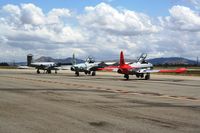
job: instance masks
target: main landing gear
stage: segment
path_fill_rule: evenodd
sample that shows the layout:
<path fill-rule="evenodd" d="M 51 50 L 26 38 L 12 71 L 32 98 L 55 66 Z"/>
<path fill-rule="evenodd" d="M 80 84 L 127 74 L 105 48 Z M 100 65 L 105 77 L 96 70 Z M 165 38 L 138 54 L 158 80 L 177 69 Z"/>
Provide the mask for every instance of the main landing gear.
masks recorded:
<path fill-rule="evenodd" d="M 37 74 L 40 74 L 40 72 L 38 68 L 37 70 Z"/>
<path fill-rule="evenodd" d="M 87 74 L 90 75 L 91 73 L 91 76 L 96 76 L 96 71 L 91 71 L 93 72 L 89 71 L 85 71 L 86 76 Z M 75 71 L 75 75 L 77 76 L 81 75 L 79 73 L 79 71 Z"/>
<path fill-rule="evenodd" d="M 51 70 L 49 69 L 47 69 L 46 73 L 49 74 L 51 74 Z"/>
<path fill-rule="evenodd" d="M 145 80 L 149 80 L 150 78 L 150 73 L 147 73 L 144 77 L 144 74 L 142 72 L 141 74 L 139 73 L 135 75 L 137 76 L 135 77 L 140 78 L 144 78 Z M 124 74 L 124 79 L 125 77 L 128 81 L 129 78 L 129 75 L 128 74 Z"/>
<path fill-rule="evenodd" d="M 85 71 L 85 75 L 90 75 L 91 73 L 91 71 Z"/>
<path fill-rule="evenodd" d="M 96 72 L 94 70 L 92 73 L 92 76 L 95 76 L 96 74 Z"/>
<path fill-rule="evenodd" d="M 128 74 L 124 74 L 124 79 L 125 77 L 128 81 L 129 78 L 129 75 Z"/>
<path fill-rule="evenodd" d="M 75 74 L 77 76 L 79 76 L 79 71 L 76 71 Z"/>
<path fill-rule="evenodd" d="M 144 74 L 142 73 L 137 73 L 136 76 L 138 78 L 144 78 Z"/>
<path fill-rule="evenodd" d="M 150 74 L 148 72 L 145 76 L 145 80 L 149 80 L 150 78 Z"/>
<path fill-rule="evenodd" d="M 48 70 L 44 70 L 44 73 L 49 74 L 51 74 L 52 70 L 51 72 L 51 69 L 46 69 Z M 37 69 L 36 73 L 37 71 L 37 74 L 40 74 L 40 69 Z M 55 70 L 55 74 L 57 74 L 57 70 Z"/>
<path fill-rule="evenodd" d="M 144 73 L 137 73 L 136 76 L 138 78 L 144 78 L 145 80 L 149 80 L 150 78 L 150 73 L 147 73 L 144 77 Z"/>

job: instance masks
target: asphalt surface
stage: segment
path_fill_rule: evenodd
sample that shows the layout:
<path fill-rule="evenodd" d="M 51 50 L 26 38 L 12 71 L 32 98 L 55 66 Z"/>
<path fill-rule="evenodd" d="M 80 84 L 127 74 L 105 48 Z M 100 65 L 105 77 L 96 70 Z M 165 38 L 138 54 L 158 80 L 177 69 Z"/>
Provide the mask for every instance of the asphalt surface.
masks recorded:
<path fill-rule="evenodd" d="M 137 79 L 131 76 L 129 81 L 123 79 L 123 75 L 113 73 L 97 72 L 97 76 L 85 76 L 82 72 L 80 77 L 76 77 L 71 71 L 61 71 L 57 74 L 36 74 L 34 70 L 0 70 L 0 133 L 83 133 L 87 132 L 96 133 L 177 133 L 200 133 L 200 77 L 184 76 L 151 75 L 151 80 L 147 80 Z"/>

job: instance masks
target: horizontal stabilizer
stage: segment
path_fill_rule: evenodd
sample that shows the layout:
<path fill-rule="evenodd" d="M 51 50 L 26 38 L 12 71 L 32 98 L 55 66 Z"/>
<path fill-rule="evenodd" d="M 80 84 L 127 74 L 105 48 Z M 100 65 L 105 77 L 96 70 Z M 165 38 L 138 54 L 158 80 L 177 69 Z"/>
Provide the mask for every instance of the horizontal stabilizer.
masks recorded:
<path fill-rule="evenodd" d="M 117 72 L 119 67 L 117 66 L 107 66 L 109 67 L 99 68 L 96 70 L 103 71 L 116 72 Z"/>
<path fill-rule="evenodd" d="M 158 72 L 165 73 L 184 73 L 188 70 L 185 68 L 177 68 L 179 69 L 171 70 L 161 70 Z"/>
<path fill-rule="evenodd" d="M 156 70 L 151 70 L 145 69 L 139 70 L 136 72 L 141 73 L 184 73 L 188 70 L 185 68 L 179 68 L 177 69 L 170 69 Z"/>

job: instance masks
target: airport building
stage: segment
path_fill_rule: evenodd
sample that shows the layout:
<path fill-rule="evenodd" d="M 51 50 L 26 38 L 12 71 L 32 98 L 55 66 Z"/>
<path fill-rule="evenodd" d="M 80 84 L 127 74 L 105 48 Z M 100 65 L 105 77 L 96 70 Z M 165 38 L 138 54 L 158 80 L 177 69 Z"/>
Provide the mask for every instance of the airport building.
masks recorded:
<path fill-rule="evenodd" d="M 33 59 L 33 55 L 32 54 L 28 54 L 27 57 L 27 66 L 30 66 Z"/>

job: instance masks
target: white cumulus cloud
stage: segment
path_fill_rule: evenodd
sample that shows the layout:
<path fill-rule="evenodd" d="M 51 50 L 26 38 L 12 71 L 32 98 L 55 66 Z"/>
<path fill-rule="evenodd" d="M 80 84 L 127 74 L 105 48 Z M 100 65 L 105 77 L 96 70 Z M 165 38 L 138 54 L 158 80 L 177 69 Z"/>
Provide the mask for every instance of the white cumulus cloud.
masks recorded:
<path fill-rule="evenodd" d="M 199 10 L 191 9 L 187 7 L 178 5 L 169 9 L 169 16 L 163 16 L 158 18 L 149 16 L 143 13 L 125 9 L 120 9 L 113 7 L 109 4 L 101 3 L 95 6 L 89 6 L 85 7 L 84 12 L 74 13 L 70 10 L 65 8 L 55 8 L 45 12 L 39 7 L 33 4 L 30 3 L 26 4 L 15 5 L 9 4 L 5 5 L 0 8 L 0 47 L 1 51 L 0 56 L 0 62 L 5 60 L 12 61 L 14 60 L 21 61 L 26 59 L 26 54 L 32 53 L 36 58 L 40 56 L 51 56 L 57 58 L 62 58 L 70 56 L 74 53 L 80 58 L 84 59 L 86 56 L 91 55 L 99 59 L 118 59 L 120 50 L 124 50 L 126 58 L 135 58 L 144 52 L 148 53 L 150 57 L 171 56 L 180 56 L 194 59 L 195 57 L 200 55 L 200 21 Z"/>
<path fill-rule="evenodd" d="M 41 53 L 38 51 L 44 51 L 49 55 L 50 53 L 46 51 L 50 51 L 53 49 L 59 49 L 68 47 L 72 47 L 82 43 L 86 40 L 80 28 L 75 27 L 71 27 L 66 23 L 71 14 L 69 9 L 53 9 L 46 13 L 43 12 L 42 9 L 33 4 L 29 3 L 28 4 L 12 5 L 13 4 L 4 5 L 0 10 L 0 27 L 1 49 L 8 49 L 5 51 L 12 53 L 14 49 L 20 49 L 17 51 L 24 51 L 20 52 L 25 58 L 25 52 L 29 53 L 31 52 L 36 54 Z M 18 54 L 16 57 L 20 60 L 22 56 Z M 52 56 L 58 56 L 54 52 Z"/>
<path fill-rule="evenodd" d="M 170 16 L 166 17 L 165 16 L 165 20 L 161 22 L 164 22 L 163 25 L 175 30 L 192 31 L 194 31 L 199 32 L 200 30 L 200 17 L 199 13 L 194 11 L 187 7 L 181 6 L 174 6 L 168 11 L 170 12 Z"/>
<path fill-rule="evenodd" d="M 21 7 L 21 20 L 23 24 L 29 24 L 36 25 L 40 25 L 45 23 L 45 15 L 43 13 L 42 9 L 32 4 L 22 4 Z"/>
<path fill-rule="evenodd" d="M 101 30 L 107 32 L 109 32 L 111 34 L 127 35 L 129 36 L 141 34 L 146 34 L 153 33 L 158 31 L 158 27 L 157 27 L 151 23 L 150 17 L 142 13 L 137 13 L 133 11 L 127 10 L 118 10 L 114 8 L 109 5 L 104 3 L 101 3 L 94 7 L 85 7 L 86 14 L 80 15 L 79 20 L 80 24 L 83 26 L 85 26 L 91 29 L 97 30 Z"/>
<path fill-rule="evenodd" d="M 53 9 L 48 13 L 47 18 L 46 20 L 48 24 L 56 24 L 60 23 L 60 20 L 63 16 L 63 18 L 68 17 L 72 16 L 71 15 L 70 10 L 66 9 L 62 8 L 64 9 Z"/>

